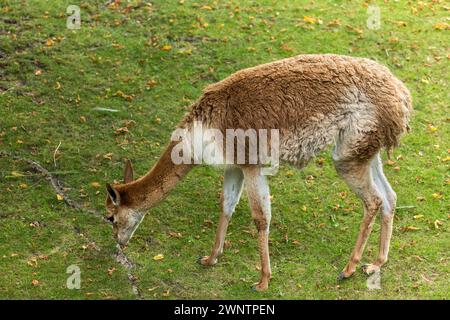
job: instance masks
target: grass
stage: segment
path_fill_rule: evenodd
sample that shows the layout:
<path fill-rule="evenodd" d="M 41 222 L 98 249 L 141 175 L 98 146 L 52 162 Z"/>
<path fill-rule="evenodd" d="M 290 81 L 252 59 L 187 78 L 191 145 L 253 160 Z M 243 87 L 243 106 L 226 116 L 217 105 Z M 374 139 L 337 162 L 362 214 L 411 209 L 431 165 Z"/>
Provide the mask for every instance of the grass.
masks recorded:
<path fill-rule="evenodd" d="M 270 181 L 273 197 L 273 215 L 270 242 L 273 277 L 269 291 L 262 293 L 251 292 L 250 286 L 259 279 L 256 238 L 246 199 L 242 200 L 235 213 L 227 237 L 228 247 L 219 263 L 214 268 L 204 268 L 195 263 L 198 256 L 210 253 L 218 217 L 222 171 L 208 167 L 197 168 L 157 207 L 151 210 L 131 241 L 127 253 L 138 266 L 134 272 L 143 297 L 150 299 L 445 299 L 449 298 L 449 251 L 450 247 L 448 206 L 449 114 L 449 49 L 448 8 L 443 1 L 406 2 L 396 1 L 380 2 L 381 29 L 367 29 L 367 3 L 360 1 L 145 1 L 133 0 L 107 6 L 104 1 L 78 1 L 81 12 L 81 29 L 71 30 L 66 27 L 66 7 L 75 1 L 23 1 L 1 0 L 0 8 L 0 149 L 38 161 L 65 182 L 67 194 L 89 208 L 103 212 L 104 183 L 121 179 L 124 158 L 132 158 L 137 174 L 143 174 L 153 165 L 175 126 L 206 84 L 215 82 L 242 68 L 302 53 L 333 53 L 367 57 L 387 65 L 411 90 L 414 100 L 412 132 L 405 137 L 385 171 L 399 197 L 389 263 L 383 269 L 382 290 L 367 290 L 365 276 L 359 271 L 350 280 L 337 284 L 336 277 L 350 255 L 362 215 L 361 204 L 335 172 L 328 152 L 324 153 L 302 171 L 285 165 Z M 92 216 L 74 211 L 60 201 L 47 181 L 30 171 L 24 163 L 0 157 L 0 299 L 135 299 L 125 269 L 113 259 L 115 249 L 110 227 Z M 81 268 L 81 290 L 66 289 L 66 268 L 73 263 Z M 379 228 L 377 220 L 362 262 L 370 262 L 376 258 Z M 119 110 L 115 112 L 96 111 L 98 107 Z M 128 132 L 117 134 L 117 129 L 128 126 Z M 181 238 L 171 237 L 169 232 L 181 232 Z M 164 254 L 164 260 L 152 260 L 156 254 Z"/>

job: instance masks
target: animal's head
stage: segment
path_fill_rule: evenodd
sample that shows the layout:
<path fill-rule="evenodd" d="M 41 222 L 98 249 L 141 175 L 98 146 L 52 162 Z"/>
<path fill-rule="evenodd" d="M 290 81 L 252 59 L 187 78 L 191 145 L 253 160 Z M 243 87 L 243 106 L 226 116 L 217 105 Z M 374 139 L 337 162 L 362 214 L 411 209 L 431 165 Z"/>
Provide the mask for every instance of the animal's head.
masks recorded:
<path fill-rule="evenodd" d="M 133 182 L 133 168 L 129 159 L 126 163 L 124 173 L 124 184 L 114 186 L 109 184 L 106 185 L 107 194 L 106 201 L 106 209 L 108 212 L 106 219 L 110 221 L 113 225 L 113 237 L 116 239 L 120 246 L 125 246 L 131 238 L 133 234 L 143 219 L 145 214 L 132 206 L 130 195 L 130 189 L 126 186 L 132 182 Z"/>

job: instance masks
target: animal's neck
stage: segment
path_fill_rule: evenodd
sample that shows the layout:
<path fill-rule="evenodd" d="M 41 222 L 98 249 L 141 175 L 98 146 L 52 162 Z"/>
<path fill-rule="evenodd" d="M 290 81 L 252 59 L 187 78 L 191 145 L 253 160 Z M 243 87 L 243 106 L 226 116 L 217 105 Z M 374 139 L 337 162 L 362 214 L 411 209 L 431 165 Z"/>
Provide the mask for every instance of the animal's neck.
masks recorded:
<path fill-rule="evenodd" d="M 139 209 L 147 209 L 155 205 L 165 197 L 177 184 L 192 168 L 193 164 L 174 164 L 171 158 L 172 150 L 176 143 L 171 141 L 157 162 L 147 174 L 140 178 L 128 184 L 121 185 L 127 199 L 129 206 Z"/>

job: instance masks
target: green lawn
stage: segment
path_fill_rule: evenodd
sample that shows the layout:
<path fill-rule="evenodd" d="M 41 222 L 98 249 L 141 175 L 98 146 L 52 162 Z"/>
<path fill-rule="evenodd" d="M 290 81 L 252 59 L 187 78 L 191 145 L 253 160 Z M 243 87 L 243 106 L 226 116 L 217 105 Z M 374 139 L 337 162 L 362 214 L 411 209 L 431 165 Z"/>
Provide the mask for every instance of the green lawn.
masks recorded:
<path fill-rule="evenodd" d="M 243 68 L 303 53 L 334 53 L 372 58 L 388 66 L 410 89 L 415 100 L 410 133 L 405 136 L 389 164 L 384 157 L 386 174 L 398 195 L 398 208 L 395 218 L 390 260 L 382 272 L 382 290 L 367 290 L 365 276 L 359 271 L 349 280 L 337 284 L 336 278 L 351 253 L 362 216 L 361 203 L 335 173 L 329 152 L 324 153 L 302 171 L 285 165 L 270 181 L 273 199 L 270 243 L 273 277 L 269 291 L 262 293 L 250 291 L 251 285 L 259 279 L 259 262 L 255 229 L 245 196 L 238 206 L 229 229 L 226 253 L 215 267 L 206 268 L 195 263 L 198 256 L 209 254 L 218 220 L 222 172 L 217 168 L 201 167 L 194 169 L 163 203 L 150 211 L 125 252 L 137 266 L 132 272 L 142 296 L 147 299 L 418 299 L 450 298 L 449 255 L 450 250 L 448 198 L 449 170 L 449 6 L 442 1 L 377 1 L 381 10 L 381 29 L 367 29 L 367 2 L 361 1 L 151 1 L 128 0 L 105 5 L 106 0 L 88 1 L 0 0 L 0 149 L 37 161 L 64 182 L 66 194 L 89 209 L 104 213 L 104 183 L 121 179 L 124 159 L 132 158 L 137 174 L 142 175 L 153 165 L 186 109 L 200 94 L 203 87 Z M 50 184 L 24 162 L 0 157 L 0 299 L 135 299 L 126 271 L 114 258 L 115 248 L 110 226 L 92 215 L 74 210 L 58 199 Z M 81 268 L 81 290 L 66 289 L 66 268 L 74 263 Z M 67 8 L 72 3 L 81 8 L 81 29 L 72 30 L 66 28 Z M 379 227 L 377 220 L 362 262 L 371 262 L 377 256 Z M 119 112 L 98 111 L 93 108 L 115 109 Z M 152 258 L 159 254 L 165 255 L 161 261 Z"/>

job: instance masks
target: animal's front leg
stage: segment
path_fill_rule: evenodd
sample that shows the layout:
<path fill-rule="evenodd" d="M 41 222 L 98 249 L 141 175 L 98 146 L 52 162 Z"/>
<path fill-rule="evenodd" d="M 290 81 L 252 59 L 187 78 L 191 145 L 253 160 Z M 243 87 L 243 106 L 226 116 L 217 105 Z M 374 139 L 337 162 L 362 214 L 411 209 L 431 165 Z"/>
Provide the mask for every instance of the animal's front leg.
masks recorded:
<path fill-rule="evenodd" d="M 215 243 L 210 256 L 201 257 L 198 262 L 203 265 L 213 265 L 217 263 L 218 256 L 220 256 L 223 252 L 223 248 L 228 225 L 236 206 L 239 201 L 242 190 L 244 178 L 241 168 L 229 166 L 225 171 L 223 191 L 221 197 L 222 211 L 216 233 Z"/>
<path fill-rule="evenodd" d="M 254 287 L 255 290 L 260 291 L 267 290 L 271 276 L 271 270 L 269 252 L 269 228 L 271 217 L 270 198 L 269 187 L 266 178 L 260 172 L 260 168 L 256 167 L 249 167 L 244 170 L 245 180 L 248 196 L 253 218 L 258 232 L 258 245 L 261 263 L 261 277 L 259 282 Z"/>

